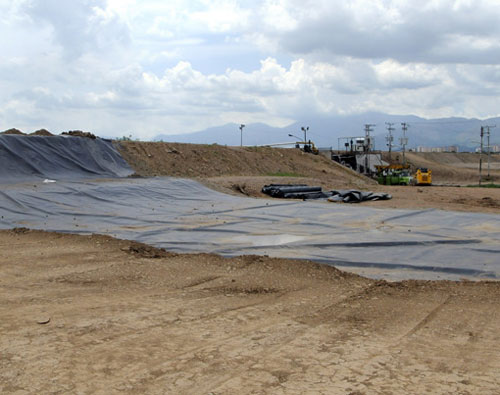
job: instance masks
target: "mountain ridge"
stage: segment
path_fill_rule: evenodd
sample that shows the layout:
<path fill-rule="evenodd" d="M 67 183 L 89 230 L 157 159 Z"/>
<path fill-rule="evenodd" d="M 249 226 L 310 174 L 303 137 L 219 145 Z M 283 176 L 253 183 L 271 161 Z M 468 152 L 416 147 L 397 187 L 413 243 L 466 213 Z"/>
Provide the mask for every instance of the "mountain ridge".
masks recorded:
<path fill-rule="evenodd" d="M 346 137 L 364 136 L 364 130 L 365 124 L 371 124 L 376 149 L 386 149 L 387 123 L 392 123 L 395 129 L 393 133 L 395 147 L 392 149 L 398 149 L 397 145 L 402 134 L 401 123 L 405 122 L 409 125 L 407 136 L 409 140 L 407 148 L 414 149 L 419 146 L 431 147 L 458 146 L 462 150 L 471 150 L 479 146 L 480 126 L 500 124 L 500 117 L 486 119 L 455 117 L 427 119 L 413 115 L 396 115 L 371 112 L 355 115 L 327 117 L 300 120 L 284 127 L 275 127 L 262 123 L 247 124 L 243 130 L 243 145 L 268 145 L 284 143 L 292 143 L 299 139 L 304 140 L 304 134 L 300 127 L 308 126 L 307 137 L 320 147 L 331 147 L 336 150 L 339 146 L 339 138 Z M 171 135 L 159 134 L 152 140 L 184 143 L 213 144 L 236 146 L 241 144 L 240 124 L 229 123 L 224 125 L 208 128 L 200 131 L 187 134 L 175 134 Z M 500 143 L 500 131 L 495 134 L 495 129 L 491 129 L 491 144 Z"/>

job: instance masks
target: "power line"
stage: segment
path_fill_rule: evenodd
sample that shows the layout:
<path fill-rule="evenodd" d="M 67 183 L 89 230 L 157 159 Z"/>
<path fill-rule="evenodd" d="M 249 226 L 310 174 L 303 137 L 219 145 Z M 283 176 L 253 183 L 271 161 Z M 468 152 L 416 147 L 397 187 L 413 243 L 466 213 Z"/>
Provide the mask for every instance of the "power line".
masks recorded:
<path fill-rule="evenodd" d="M 376 126 L 375 124 L 365 124 L 365 129 L 364 127 L 365 133 L 365 143 L 367 150 L 371 150 L 372 148 L 372 146 L 370 134 L 374 129 L 372 128 Z"/>
<path fill-rule="evenodd" d="M 490 158 L 491 154 L 490 143 L 490 128 L 494 128 L 497 126 L 495 125 L 487 125 L 481 127 L 481 151 L 480 155 L 482 156 L 483 146 L 483 135 L 486 134 L 487 140 L 487 152 L 488 164 L 487 169 L 488 175 L 487 173 L 488 180 L 490 177 Z M 481 173 L 482 161 L 482 157 L 480 156 L 480 174 L 480 178 L 479 183 L 481 183 Z"/>
<path fill-rule="evenodd" d="M 364 143 L 365 159 L 365 172 L 366 174 L 370 174 L 370 159 L 369 161 L 370 155 L 369 156 L 370 151 L 374 148 L 371 142 L 370 132 L 374 131 L 373 127 L 377 125 L 373 124 L 365 124 L 365 139 Z"/>
<path fill-rule="evenodd" d="M 400 144 L 403 148 L 403 165 L 406 165 L 406 158 L 405 156 L 406 146 L 408 143 L 408 139 L 406 136 L 406 131 L 408 130 L 409 124 L 405 123 L 401 123 L 403 132 L 403 137 L 400 138 Z"/>
<path fill-rule="evenodd" d="M 388 147 L 389 157 L 389 161 L 391 158 L 392 145 L 394 138 L 391 132 L 395 131 L 395 128 L 393 127 L 394 123 L 386 122 L 386 125 L 388 125 L 387 130 L 388 130 L 388 134 L 386 137 L 387 145 L 389 148 Z"/>

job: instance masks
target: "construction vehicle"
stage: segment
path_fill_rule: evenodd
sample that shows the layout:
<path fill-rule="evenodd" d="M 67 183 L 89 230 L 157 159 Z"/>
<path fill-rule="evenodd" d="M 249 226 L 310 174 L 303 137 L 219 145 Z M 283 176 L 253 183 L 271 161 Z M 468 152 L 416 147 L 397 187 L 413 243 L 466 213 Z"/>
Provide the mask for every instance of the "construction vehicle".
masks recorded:
<path fill-rule="evenodd" d="M 416 185 L 423 186 L 432 184 L 432 172 L 430 169 L 424 168 L 418 168 L 415 174 L 415 181 Z"/>
<path fill-rule="evenodd" d="M 376 165 L 377 173 L 377 180 L 379 184 L 386 185 L 410 185 L 413 178 L 410 173 L 410 169 L 408 165 Z"/>
<path fill-rule="evenodd" d="M 317 155 L 319 154 L 319 150 L 311 140 L 308 140 L 308 142 L 296 142 L 295 144 L 295 148 L 301 149 L 305 152 L 307 153 L 311 153 L 315 155 Z"/>

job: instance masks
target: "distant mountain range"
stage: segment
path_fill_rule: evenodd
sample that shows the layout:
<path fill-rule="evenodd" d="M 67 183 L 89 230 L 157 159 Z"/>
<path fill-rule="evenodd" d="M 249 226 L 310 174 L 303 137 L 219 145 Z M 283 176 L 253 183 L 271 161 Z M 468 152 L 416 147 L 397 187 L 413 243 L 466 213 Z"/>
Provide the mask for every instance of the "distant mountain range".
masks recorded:
<path fill-rule="evenodd" d="M 263 145 L 283 143 L 292 143 L 304 137 L 301 126 L 308 126 L 307 139 L 312 141 L 319 147 L 332 147 L 336 149 L 344 143 L 338 139 L 344 137 L 364 136 L 364 124 L 372 124 L 375 148 L 386 150 L 387 123 L 392 123 L 394 128 L 394 144 L 399 144 L 399 138 L 403 136 L 401 123 L 405 122 L 409 125 L 407 136 L 409 140 L 407 148 L 414 148 L 418 146 L 433 147 L 439 147 L 457 145 L 461 151 L 471 150 L 479 146 L 480 132 L 480 127 L 486 125 L 499 125 L 498 128 L 491 129 L 491 143 L 500 144 L 500 118 L 492 118 L 484 120 L 477 119 L 455 118 L 426 119 L 411 115 L 392 115 L 380 113 L 366 113 L 357 115 L 328 117 L 303 120 L 282 128 L 274 127 L 261 123 L 247 124 L 243 130 L 243 145 Z M 155 141 L 207 144 L 214 144 L 234 146 L 240 145 L 240 125 L 232 123 L 188 134 L 166 135 L 161 134 L 155 137 Z M 296 137 L 289 137 L 290 133 Z"/>

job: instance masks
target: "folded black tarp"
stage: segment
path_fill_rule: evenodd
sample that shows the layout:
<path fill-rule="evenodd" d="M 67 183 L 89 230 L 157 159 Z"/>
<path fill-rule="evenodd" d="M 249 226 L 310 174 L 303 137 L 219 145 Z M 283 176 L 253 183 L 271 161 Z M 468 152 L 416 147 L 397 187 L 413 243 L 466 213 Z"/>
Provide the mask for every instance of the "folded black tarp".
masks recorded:
<path fill-rule="evenodd" d="M 328 201 L 337 202 L 341 201 L 347 203 L 357 203 L 365 201 L 388 200 L 392 198 L 391 194 L 383 193 L 374 193 L 370 191 L 348 190 L 340 190 L 338 191 L 332 191 L 332 196 L 328 198 Z"/>
<path fill-rule="evenodd" d="M 365 201 L 386 200 L 393 198 L 392 196 L 386 193 L 374 193 L 370 191 L 366 192 L 357 190 L 342 190 L 322 191 L 321 186 L 309 186 L 302 184 L 272 184 L 263 186 L 262 192 L 273 197 L 281 198 L 302 199 L 308 200 L 311 199 L 326 199 L 333 202 L 357 203 Z"/>
<path fill-rule="evenodd" d="M 69 180 L 88 178 L 103 178 L 126 177 L 134 172 L 114 147 L 111 142 L 100 139 L 66 136 L 40 136 L 6 135 L 0 134 L 0 184 L 20 183 L 42 179 Z"/>

